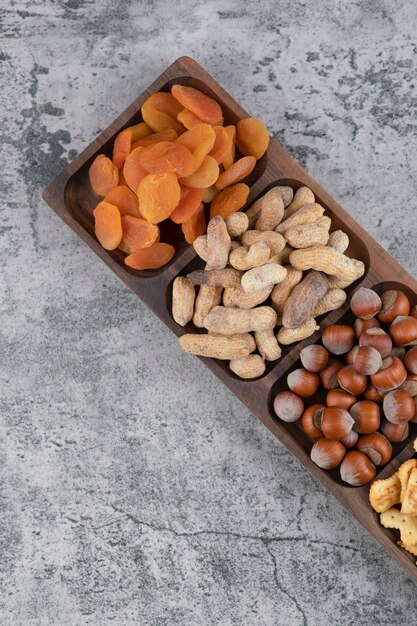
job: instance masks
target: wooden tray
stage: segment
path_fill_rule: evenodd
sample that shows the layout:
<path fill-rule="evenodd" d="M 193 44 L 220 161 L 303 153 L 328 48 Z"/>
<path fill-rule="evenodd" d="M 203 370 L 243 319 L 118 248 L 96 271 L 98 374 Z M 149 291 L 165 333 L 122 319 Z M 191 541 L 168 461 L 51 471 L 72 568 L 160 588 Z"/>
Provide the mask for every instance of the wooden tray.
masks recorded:
<path fill-rule="evenodd" d="M 161 240 L 174 243 L 176 253 L 172 261 L 159 270 L 135 271 L 123 265 L 124 254 L 118 250 L 109 252 L 101 247 L 94 235 L 93 210 L 97 202 L 88 182 L 88 169 L 96 154 L 102 152 L 111 156 L 114 138 L 120 130 L 140 120 L 140 108 L 148 96 L 159 90 L 169 90 L 174 82 L 196 87 L 217 100 L 221 104 L 227 123 L 234 123 L 249 115 L 190 57 L 180 57 L 164 72 L 98 137 L 48 185 L 42 196 L 50 206 L 163 322 L 178 336 L 190 331 L 192 327 L 183 329 L 175 323 L 171 315 L 171 284 L 175 277 L 202 266 L 192 247 L 184 241 L 180 227 L 170 223 L 163 224 Z M 205 358 L 201 359 L 218 377 L 270 430 L 293 454 L 359 521 L 406 570 L 417 581 L 416 559 L 396 545 L 394 532 L 382 528 L 368 501 L 369 486 L 354 488 L 341 483 L 336 474 L 322 470 L 310 460 L 309 453 L 312 445 L 297 424 L 287 424 L 277 419 L 272 409 L 272 402 L 276 393 L 284 386 L 287 372 L 297 365 L 300 351 L 306 345 L 319 340 L 319 331 L 312 337 L 284 350 L 282 358 L 278 362 L 270 364 L 262 377 L 253 381 L 244 381 L 236 377 L 223 362 Z M 347 253 L 366 262 L 366 275 L 352 287 L 360 285 L 375 288 L 379 291 L 397 287 L 405 290 L 413 304 L 417 304 L 417 282 L 330 197 L 285 151 L 278 143 L 272 140 L 266 154 L 259 162 L 248 183 L 252 185 L 248 204 L 276 184 L 289 184 L 296 188 L 302 185 L 310 187 L 331 218 L 333 229 L 341 228 L 349 234 L 351 243 Z M 392 460 L 377 476 L 384 477 L 394 472 L 402 461 L 414 455 L 412 443 L 415 430 L 407 441 L 396 446 Z M 349 317 L 348 303 L 342 308 L 324 316 L 319 321 L 321 327 Z"/>

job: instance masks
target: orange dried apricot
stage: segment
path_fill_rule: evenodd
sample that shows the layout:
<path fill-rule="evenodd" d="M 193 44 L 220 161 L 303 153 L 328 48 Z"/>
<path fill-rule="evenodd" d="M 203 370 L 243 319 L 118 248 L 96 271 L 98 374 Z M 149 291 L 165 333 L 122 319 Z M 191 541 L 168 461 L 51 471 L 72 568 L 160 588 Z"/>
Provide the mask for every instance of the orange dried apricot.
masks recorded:
<path fill-rule="evenodd" d="M 215 142 L 212 149 L 209 154 L 211 156 L 216 160 L 219 166 L 225 158 L 227 158 L 231 148 L 231 139 L 228 133 L 224 127 L 220 126 L 214 126 L 213 129 L 215 131 L 216 137 Z"/>
<path fill-rule="evenodd" d="M 202 201 L 205 203 L 210 203 L 219 192 L 219 191 L 214 185 L 209 187 L 202 190 L 203 193 L 202 197 Z"/>
<path fill-rule="evenodd" d="M 212 98 L 211 98 L 200 91 L 191 87 L 176 84 L 171 87 L 171 92 L 175 99 L 184 107 L 189 110 L 203 121 L 214 125 L 221 124 L 223 119 L 222 111 L 220 105 Z"/>
<path fill-rule="evenodd" d="M 177 119 L 186 129 L 190 129 L 194 126 L 203 122 L 203 121 L 187 109 L 184 108 L 178 115 Z"/>
<path fill-rule="evenodd" d="M 253 118 L 246 118 L 239 121 L 237 125 L 237 132 L 236 143 L 239 150 L 243 155 L 256 157 L 256 159 L 260 159 L 266 151 L 268 147 L 270 138 L 269 133 L 265 125 L 260 120 Z"/>
<path fill-rule="evenodd" d="M 148 247 L 155 243 L 159 235 L 159 227 L 143 219 L 141 219 L 127 215 L 121 217 L 122 231 L 122 239 L 118 247 L 128 254 L 132 254 L 135 250 Z"/>
<path fill-rule="evenodd" d="M 141 113 L 144 121 L 151 127 L 154 132 L 160 132 L 169 129 L 173 129 L 179 134 L 183 132 L 184 128 L 178 123 L 177 118 L 178 114 L 182 111 L 182 107 L 176 99 L 170 93 L 162 92 L 157 92 L 149 97 L 141 107 Z"/>
<path fill-rule="evenodd" d="M 125 258 L 125 264 L 130 267 L 137 270 L 156 269 L 166 264 L 173 258 L 175 251 L 174 247 L 170 244 L 158 242 L 149 247 L 140 249 L 137 250 Z"/>
<path fill-rule="evenodd" d="M 179 134 L 174 130 L 170 128 L 159 133 L 154 133 L 147 136 L 132 143 L 131 151 L 132 151 L 138 147 L 144 147 L 163 141 L 168 141 L 172 142 L 176 140 Z"/>
<path fill-rule="evenodd" d="M 216 135 L 214 129 L 208 124 L 202 123 L 194 126 L 176 139 L 176 142 L 186 146 L 193 154 L 195 161 L 196 169 L 198 169 L 202 163 L 204 159 L 212 149 L 215 142 Z"/>
<path fill-rule="evenodd" d="M 91 186 L 94 192 L 99 195 L 104 196 L 112 189 L 118 185 L 119 175 L 118 169 L 114 163 L 107 157 L 103 154 L 99 154 L 92 163 L 89 169 L 89 178 Z"/>
<path fill-rule="evenodd" d="M 250 189 L 245 183 L 238 183 L 235 185 L 227 188 L 219 192 L 213 200 L 210 207 L 210 220 L 217 215 L 219 215 L 224 219 L 233 213 L 240 210 L 246 203 Z"/>
<path fill-rule="evenodd" d="M 105 196 L 104 200 L 117 206 L 122 217 L 123 216 L 128 215 L 136 217 L 141 217 L 137 196 L 133 191 L 126 186 L 120 185 L 113 189 Z"/>
<path fill-rule="evenodd" d="M 195 188 L 205 188 L 214 184 L 218 178 L 219 174 L 219 167 L 216 160 L 210 156 L 206 156 L 201 165 L 194 173 L 189 176 L 180 178 L 181 184 Z"/>
<path fill-rule="evenodd" d="M 130 154 L 132 143 L 152 133 L 152 130 L 146 123 L 142 122 L 138 124 L 125 129 L 118 134 L 115 140 L 113 150 L 113 162 L 118 168 L 122 167 L 127 155 Z"/>
<path fill-rule="evenodd" d="M 196 238 L 206 232 L 206 223 L 203 203 L 200 206 L 191 218 L 186 222 L 182 223 L 181 227 L 186 241 L 190 244 L 192 244 Z"/>
<path fill-rule="evenodd" d="M 229 137 L 230 142 L 228 151 L 221 163 L 226 170 L 233 164 L 235 157 L 235 153 L 236 131 L 236 127 L 233 125 L 225 126 L 225 130 Z"/>
<path fill-rule="evenodd" d="M 179 177 L 188 176 L 196 170 L 194 157 L 186 146 L 179 143 L 167 142 L 160 142 L 144 148 L 139 156 L 139 161 L 144 169 L 151 173 L 175 172 Z"/>
<path fill-rule="evenodd" d="M 102 247 L 109 251 L 117 248 L 122 238 L 122 232 L 121 217 L 117 206 L 103 200 L 96 206 L 93 212 L 95 220 L 95 234 Z"/>
<path fill-rule="evenodd" d="M 126 158 L 125 163 L 123 169 L 123 174 L 126 181 L 128 185 L 133 192 L 137 193 L 138 187 L 142 179 L 146 177 L 149 173 L 142 166 L 139 159 L 139 155 L 143 149 L 142 147 L 138 147 L 133 150 Z"/>
<path fill-rule="evenodd" d="M 216 188 L 220 190 L 242 180 L 252 172 L 256 164 L 256 159 L 252 156 L 246 156 L 238 160 L 226 170 L 220 174 L 215 184 Z"/>
<path fill-rule="evenodd" d="M 179 183 L 175 174 L 170 172 L 159 174 L 149 174 L 140 181 L 138 189 L 138 197 L 140 210 L 144 218 L 153 224 L 158 223 L 168 218 L 179 202 L 181 192 Z"/>
<path fill-rule="evenodd" d="M 183 186 L 181 188 L 181 197 L 178 205 L 170 215 L 170 219 L 175 223 L 180 224 L 186 222 L 192 217 L 199 207 L 202 201 L 203 190 L 198 188 L 190 188 Z"/>

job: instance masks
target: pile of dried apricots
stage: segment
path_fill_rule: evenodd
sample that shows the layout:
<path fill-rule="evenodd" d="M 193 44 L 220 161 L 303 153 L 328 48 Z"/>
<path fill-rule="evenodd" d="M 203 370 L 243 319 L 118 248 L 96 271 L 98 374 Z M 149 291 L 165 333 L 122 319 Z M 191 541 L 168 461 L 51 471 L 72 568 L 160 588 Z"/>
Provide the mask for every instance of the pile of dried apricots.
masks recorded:
<path fill-rule="evenodd" d="M 206 232 L 205 204 L 210 203 L 210 219 L 218 214 L 224 218 L 245 206 L 250 188 L 241 181 L 249 175 L 268 147 L 270 134 L 262 122 L 253 118 L 241 119 L 237 125 L 223 126 L 223 114 L 220 106 L 214 99 L 191 87 L 174 84 L 170 92 L 157 92 L 147 99 L 140 110 L 144 121 L 120 131 L 115 140 L 112 159 L 100 153 L 89 167 L 89 179 L 93 191 L 104 198 L 94 210 L 96 236 L 103 248 L 110 250 L 118 248 L 127 254 L 124 263 L 135 270 L 157 269 L 171 260 L 176 250 L 171 244 L 160 242 L 159 222 L 168 219 L 181 226 L 186 241 L 191 244 L 199 236 Z M 242 156 L 235 160 L 235 145 Z"/>

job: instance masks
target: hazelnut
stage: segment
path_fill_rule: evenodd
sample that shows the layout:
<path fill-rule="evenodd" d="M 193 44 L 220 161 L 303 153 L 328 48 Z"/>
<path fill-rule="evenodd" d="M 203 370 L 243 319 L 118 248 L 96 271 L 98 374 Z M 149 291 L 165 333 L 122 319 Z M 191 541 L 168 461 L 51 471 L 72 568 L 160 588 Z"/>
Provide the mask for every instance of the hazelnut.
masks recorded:
<path fill-rule="evenodd" d="M 337 375 L 338 371 L 344 366 L 339 361 L 330 358 L 328 364 L 325 369 L 320 372 L 319 375 L 322 387 L 325 389 L 333 389 L 339 386 Z"/>
<path fill-rule="evenodd" d="M 408 438 L 409 432 L 409 426 L 408 422 L 402 422 L 398 424 L 394 424 L 388 421 L 389 420 L 384 420 L 381 424 L 381 431 L 390 441 L 394 443 L 398 443 L 403 441 Z"/>
<path fill-rule="evenodd" d="M 417 346 L 412 348 L 406 353 L 404 360 L 404 363 L 408 371 L 412 374 L 417 374 Z"/>
<path fill-rule="evenodd" d="M 346 448 L 350 449 L 355 447 L 357 442 L 359 438 L 359 436 L 357 432 L 353 430 L 351 430 L 348 434 L 343 437 L 340 441 Z"/>
<path fill-rule="evenodd" d="M 379 392 L 378 391 L 374 386 L 375 385 L 370 384 L 365 391 L 363 395 L 366 400 L 370 400 L 378 403 L 382 403 L 383 399 Z"/>
<path fill-rule="evenodd" d="M 282 420 L 286 422 L 295 422 L 301 417 L 304 410 L 304 404 L 302 399 L 294 393 L 290 391 L 285 391 L 277 394 L 274 400 L 274 410 L 277 416 Z"/>
<path fill-rule="evenodd" d="M 403 346 L 408 345 L 413 345 L 417 343 L 417 319 L 410 316 L 398 316 L 391 324 L 389 331 L 389 333 L 395 345 Z"/>
<path fill-rule="evenodd" d="M 417 318 L 417 305 L 414 305 L 411 309 L 409 315 L 413 317 Z"/>
<path fill-rule="evenodd" d="M 356 337 L 358 340 L 362 333 L 371 328 L 378 328 L 381 326 L 380 325 L 377 319 L 373 318 L 372 318 L 368 320 L 363 320 L 359 318 L 355 320 L 354 325 Z"/>
<path fill-rule="evenodd" d="M 360 336 L 359 339 L 359 343 L 360 347 L 371 346 L 378 350 L 383 358 L 389 354 L 392 348 L 392 340 L 390 336 L 383 329 L 379 328 L 373 328 L 365 330 Z"/>
<path fill-rule="evenodd" d="M 377 317 L 382 323 L 391 323 L 398 316 L 405 316 L 409 315 L 410 307 L 410 303 L 407 296 L 402 291 L 396 290 L 387 290 L 381 296 L 382 307 Z"/>
<path fill-rule="evenodd" d="M 380 419 L 381 413 L 379 405 L 375 402 L 368 400 L 362 400 L 353 405 L 350 410 L 350 414 L 354 420 L 353 430 L 361 434 L 367 434 L 375 432 L 380 427 Z"/>
<path fill-rule="evenodd" d="M 415 411 L 415 406 L 413 398 L 409 392 L 403 389 L 396 389 L 390 392 L 383 398 L 383 409 L 386 419 L 393 424 L 398 424 L 405 421 L 408 421 L 414 417 Z"/>
<path fill-rule="evenodd" d="M 353 366 L 357 372 L 366 375 L 370 375 L 376 373 L 380 368 L 382 364 L 382 358 L 380 352 L 371 346 L 360 346 L 354 357 Z"/>
<path fill-rule="evenodd" d="M 317 391 L 319 384 L 319 378 L 318 374 L 305 370 L 302 367 L 291 372 L 287 377 L 287 383 L 289 388 L 298 395 L 303 398 L 307 398 L 313 396 Z"/>
<path fill-rule="evenodd" d="M 397 388 L 404 382 L 407 376 L 406 370 L 402 362 L 396 357 L 389 356 L 385 358 L 379 371 L 370 377 L 373 385 L 380 391 L 387 392 Z"/>
<path fill-rule="evenodd" d="M 348 365 L 341 368 L 337 373 L 337 379 L 341 388 L 346 391 L 356 396 L 359 395 L 365 391 L 367 385 L 367 381 L 366 376 L 356 371 L 352 365 Z"/>
<path fill-rule="evenodd" d="M 347 411 L 338 407 L 331 406 L 324 409 L 323 414 L 322 412 L 320 427 L 323 434 L 326 438 L 332 441 L 339 440 L 351 431 L 354 421 Z"/>
<path fill-rule="evenodd" d="M 382 434 L 376 432 L 374 433 L 361 436 L 357 443 L 357 449 L 366 454 L 371 461 L 375 466 L 384 465 L 392 458 L 392 446 L 388 439 Z"/>
<path fill-rule="evenodd" d="M 339 389 L 333 389 L 328 391 L 326 398 L 326 402 L 327 406 L 336 406 L 345 410 L 349 410 L 352 405 L 356 403 L 356 397 L 349 393 L 343 390 Z"/>
<path fill-rule="evenodd" d="M 315 403 L 306 408 L 302 416 L 301 420 L 301 424 L 302 428 L 306 435 L 313 439 L 317 439 L 323 437 L 323 433 L 321 431 L 315 424 L 321 420 L 314 420 L 314 416 L 317 411 L 325 408 L 325 405 L 319 403 Z"/>
<path fill-rule="evenodd" d="M 324 437 L 315 442 L 311 450 L 310 456 L 312 461 L 322 469 L 332 469 L 339 466 L 346 452 L 344 445 L 338 441 L 330 441 Z"/>
<path fill-rule="evenodd" d="M 410 393 L 413 397 L 417 395 L 417 375 L 413 374 L 408 374 L 405 381 L 401 384 L 399 388 L 404 389 Z"/>
<path fill-rule="evenodd" d="M 340 466 L 340 474 L 343 481 L 353 486 L 362 486 L 374 479 L 376 472 L 375 468 L 367 456 L 362 452 L 355 450 L 347 453 Z"/>
<path fill-rule="evenodd" d="M 354 346 L 345 356 L 345 363 L 348 365 L 353 365 L 354 361 L 359 349 L 359 346 Z"/>
<path fill-rule="evenodd" d="M 355 338 L 355 333 L 351 326 L 333 324 L 324 329 L 322 336 L 322 341 L 324 346 L 332 353 L 336 355 L 340 355 L 349 351 L 353 346 Z"/>
<path fill-rule="evenodd" d="M 374 291 L 372 289 L 361 287 L 352 295 L 350 306 L 353 313 L 359 318 L 366 320 L 373 318 L 381 309 L 381 300 L 378 294 Z"/>
<path fill-rule="evenodd" d="M 317 344 L 314 344 L 304 347 L 300 353 L 300 358 L 301 362 L 305 369 L 310 372 L 317 373 L 321 372 L 327 365 L 329 360 L 329 353 L 325 347 Z"/>

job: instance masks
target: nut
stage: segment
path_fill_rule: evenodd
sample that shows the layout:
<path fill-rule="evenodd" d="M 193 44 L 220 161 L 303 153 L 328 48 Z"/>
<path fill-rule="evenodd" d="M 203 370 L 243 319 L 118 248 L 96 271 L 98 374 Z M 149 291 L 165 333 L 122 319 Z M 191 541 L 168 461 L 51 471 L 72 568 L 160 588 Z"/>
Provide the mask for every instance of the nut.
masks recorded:
<path fill-rule="evenodd" d="M 413 374 L 408 374 L 406 379 L 400 386 L 401 389 L 404 389 L 408 391 L 413 397 L 417 395 L 417 375 Z"/>
<path fill-rule="evenodd" d="M 327 278 L 323 273 L 312 271 L 307 274 L 298 285 L 295 286 L 288 297 L 284 305 L 282 317 L 283 326 L 287 328 L 298 328 L 312 317 L 313 310 L 326 292 L 328 288 L 328 283 Z"/>
<path fill-rule="evenodd" d="M 264 265 L 270 257 L 270 249 L 267 243 L 259 241 L 254 243 L 248 248 L 244 246 L 239 246 L 230 252 L 229 259 L 229 263 L 236 269 L 245 271 L 255 267 Z"/>
<path fill-rule="evenodd" d="M 226 288 L 223 293 L 223 304 L 227 307 L 237 307 L 245 309 L 250 309 L 255 307 L 263 302 L 268 298 L 272 291 L 274 285 L 268 285 L 262 290 L 249 294 L 245 292 L 241 286 L 234 288 Z M 219 305 L 219 302 L 215 303 Z"/>
<path fill-rule="evenodd" d="M 249 247 L 253 244 L 259 241 L 265 242 L 270 248 L 272 255 L 280 255 L 284 250 L 286 243 L 285 238 L 280 234 L 274 231 L 247 230 L 242 234 L 241 241 L 242 245 Z"/>
<path fill-rule="evenodd" d="M 381 309 L 381 300 L 378 294 L 374 291 L 372 289 L 361 287 L 352 295 L 350 306 L 351 310 L 357 317 L 365 320 L 373 318 Z"/>
<path fill-rule="evenodd" d="M 334 406 L 348 410 L 356 403 L 356 397 L 349 393 L 343 390 L 339 389 L 332 389 L 328 391 L 326 398 L 326 402 L 327 406 Z"/>
<path fill-rule="evenodd" d="M 275 336 L 272 328 L 261 331 L 255 332 L 255 339 L 257 346 L 259 352 L 263 359 L 267 361 L 275 361 L 281 357 L 282 351 Z"/>
<path fill-rule="evenodd" d="M 376 402 L 380 404 L 382 403 L 383 399 L 378 391 L 374 385 L 370 384 L 367 388 L 363 394 L 363 395 L 366 400 L 370 400 Z"/>
<path fill-rule="evenodd" d="M 262 331 L 274 327 L 276 323 L 276 313 L 271 307 L 265 306 L 261 306 L 254 309 L 244 309 L 216 306 L 210 312 L 204 320 L 204 327 L 210 332 L 227 335 L 232 335 L 245 333 L 255 331 Z"/>
<path fill-rule="evenodd" d="M 174 319 L 180 326 L 184 326 L 192 320 L 194 312 L 195 290 L 188 279 L 182 276 L 175 278 L 173 283 L 172 296 L 172 314 Z"/>
<path fill-rule="evenodd" d="M 226 224 L 229 235 L 232 239 L 238 238 L 248 229 L 249 225 L 249 219 L 246 213 L 240 211 L 230 214 L 226 219 Z"/>
<path fill-rule="evenodd" d="M 376 471 L 374 466 L 366 455 L 362 452 L 355 450 L 347 453 L 340 466 L 340 473 L 343 481 L 353 486 L 363 486 L 375 478 Z"/>
<path fill-rule="evenodd" d="M 277 336 L 278 342 L 283 345 L 288 345 L 295 342 L 298 342 L 306 338 L 311 336 L 319 327 L 316 323 L 314 319 L 309 319 L 303 324 L 297 328 L 292 329 L 283 327 L 280 330 Z"/>
<path fill-rule="evenodd" d="M 255 225 L 256 230 L 265 231 L 270 231 L 275 229 L 284 217 L 284 204 L 281 193 L 277 187 L 270 190 L 261 198 L 256 202 L 261 204 L 260 212 Z"/>
<path fill-rule="evenodd" d="M 354 281 L 361 277 L 365 271 L 365 267 L 363 263 L 352 259 L 326 246 L 321 246 L 317 245 L 304 249 L 294 250 L 290 255 L 290 263 L 296 268 L 302 270 L 313 269 L 317 271 L 321 271 L 327 274 L 336 276 L 338 279 Z"/>
<path fill-rule="evenodd" d="M 222 296 L 222 287 L 210 287 L 207 285 L 201 285 L 198 292 L 195 303 L 193 321 L 194 325 L 199 328 L 204 328 L 203 321 L 214 307 L 220 304 Z"/>
<path fill-rule="evenodd" d="M 382 364 L 382 358 L 380 353 L 376 349 L 371 346 L 363 346 L 359 347 L 354 356 L 353 365 L 357 372 L 366 375 L 371 375 L 376 373 L 380 368 Z"/>
<path fill-rule="evenodd" d="M 415 406 L 413 398 L 409 392 L 404 389 L 396 389 L 391 391 L 384 396 L 383 403 L 383 408 L 386 419 L 392 423 L 397 424 L 402 422 L 411 420 L 414 416 L 415 412 Z"/>
<path fill-rule="evenodd" d="M 381 296 L 381 300 L 382 306 L 377 318 L 384 323 L 392 323 L 397 316 L 408 316 L 410 312 L 410 303 L 407 296 L 402 291 L 396 290 L 387 290 Z"/>
<path fill-rule="evenodd" d="M 332 469 L 339 466 L 346 452 L 346 449 L 340 441 L 330 441 L 324 437 L 316 441 L 311 449 L 310 456 L 311 460 L 322 469 Z"/>
<path fill-rule="evenodd" d="M 239 287 L 241 282 L 241 272 L 232 268 L 226 268 L 219 270 L 196 270 L 187 275 L 188 280 L 190 281 L 192 285 L 206 285 L 212 287 L 220 287 L 224 288 L 229 287 Z"/>
<path fill-rule="evenodd" d="M 247 357 L 256 347 L 254 338 L 249 334 L 228 335 L 230 336 L 211 334 L 194 334 L 190 333 L 182 336 L 178 340 L 183 350 L 190 354 L 219 359 L 224 360 Z"/>
<path fill-rule="evenodd" d="M 285 231 L 285 237 L 288 243 L 294 248 L 298 249 L 307 248 L 313 245 L 326 245 L 328 241 L 329 237 L 328 229 L 324 226 L 317 223 L 309 224 L 301 224 L 290 228 Z"/>
<path fill-rule="evenodd" d="M 389 356 L 384 359 L 381 367 L 379 371 L 370 377 L 373 385 L 380 391 L 387 392 L 397 388 L 404 382 L 407 376 L 406 370 L 402 362 L 396 357 Z"/>
<path fill-rule="evenodd" d="M 315 203 L 315 197 L 313 192 L 307 187 L 303 186 L 298 189 L 295 193 L 292 202 L 288 205 L 284 214 L 284 218 L 286 219 L 300 209 L 306 205 Z"/>
<path fill-rule="evenodd" d="M 357 442 L 359 438 L 359 436 L 357 432 L 353 430 L 351 430 L 348 434 L 343 437 L 340 441 L 346 448 L 350 449 L 355 447 Z"/>
<path fill-rule="evenodd" d="M 341 289 L 337 288 L 329 288 L 328 290 L 318 303 L 311 314 L 315 317 L 317 317 L 326 313 L 337 309 L 341 307 L 345 302 L 347 298 L 346 292 Z M 299 271 L 298 269 L 293 271 Z"/>
<path fill-rule="evenodd" d="M 269 285 L 273 285 L 281 282 L 286 277 L 287 271 L 284 267 L 276 263 L 269 263 L 265 265 L 251 269 L 244 273 L 241 279 L 241 286 L 246 293 L 254 293 L 263 289 Z"/>
<path fill-rule="evenodd" d="M 315 403 L 307 407 L 304 412 L 301 419 L 301 425 L 304 432 L 310 437 L 314 439 L 321 438 L 323 435 L 320 429 L 316 425 L 314 421 L 314 414 L 319 410 L 323 410 L 325 407 L 325 405 L 319 403 Z"/>
<path fill-rule="evenodd" d="M 380 328 L 380 325 L 377 319 L 373 318 L 367 320 L 363 320 L 359 318 L 355 320 L 354 325 L 355 330 L 356 338 L 359 339 L 362 333 L 371 328 Z"/>
<path fill-rule="evenodd" d="M 349 246 L 349 239 L 348 235 L 344 232 L 340 230 L 337 230 L 330 233 L 329 238 L 327 245 L 332 248 L 341 253 L 344 253 Z"/>
<path fill-rule="evenodd" d="M 366 388 L 367 382 L 366 376 L 356 371 L 352 365 L 346 365 L 339 370 L 337 374 L 337 379 L 341 388 L 346 391 L 356 396 L 364 392 Z"/>
<path fill-rule="evenodd" d="M 321 384 L 324 389 L 335 389 L 339 385 L 337 377 L 338 371 L 344 366 L 339 361 L 330 358 L 326 367 L 319 373 Z"/>
<path fill-rule="evenodd" d="M 346 354 L 353 346 L 355 338 L 355 333 L 351 326 L 333 324 L 324 329 L 322 336 L 322 341 L 325 347 L 332 353 L 336 355 Z"/>
<path fill-rule="evenodd" d="M 221 270 L 225 268 L 228 262 L 231 239 L 228 233 L 226 224 L 221 216 L 217 215 L 211 219 L 207 227 L 207 250 L 206 263 L 214 270 Z"/>
<path fill-rule="evenodd" d="M 400 346 L 417 344 L 417 319 L 410 316 L 397 316 L 390 326 L 389 333 L 392 338 L 395 345 Z"/>
<path fill-rule="evenodd" d="M 382 432 L 388 439 L 390 441 L 394 443 L 399 443 L 403 441 L 408 438 L 409 432 L 409 422 L 402 422 L 398 424 L 393 424 L 387 420 L 384 420 L 381 424 L 381 428 Z"/>
<path fill-rule="evenodd" d="M 322 431 L 324 436 L 331 441 L 339 440 L 350 432 L 354 424 L 354 421 L 350 414 L 344 409 L 332 406 L 324 409 L 323 413 L 321 417 L 320 428 Z"/>
<path fill-rule="evenodd" d="M 276 415 L 282 420 L 286 422 L 295 422 L 302 416 L 304 409 L 304 404 L 302 399 L 294 393 L 290 391 L 285 391 L 277 394 L 273 404 Z"/>
<path fill-rule="evenodd" d="M 374 433 L 365 435 L 359 438 L 357 445 L 357 449 L 365 454 L 375 466 L 384 465 L 392 458 L 392 446 L 388 439 L 383 435 L 374 431 Z"/>
<path fill-rule="evenodd" d="M 284 280 L 274 286 L 271 296 L 272 302 L 272 306 L 277 313 L 277 323 L 282 326 L 282 316 L 285 304 L 294 287 L 301 281 L 303 274 L 300 270 L 296 270 L 292 266 L 288 265 L 284 267 L 287 271 L 287 274 Z"/>
<path fill-rule="evenodd" d="M 329 360 L 329 354 L 325 347 L 317 344 L 314 344 L 304 347 L 300 353 L 300 358 L 301 362 L 305 369 L 311 372 L 318 373 L 322 371 L 327 365 Z"/>
<path fill-rule="evenodd" d="M 392 347 L 392 342 L 391 338 L 383 329 L 379 328 L 369 328 L 362 333 L 359 338 L 359 345 L 362 347 L 367 346 L 371 346 L 380 352 L 381 356 L 385 357 L 390 354 Z"/>
<path fill-rule="evenodd" d="M 295 393 L 301 397 L 305 398 L 313 396 L 317 391 L 319 384 L 319 376 L 315 373 L 306 370 L 302 368 L 298 368 L 287 375 L 287 381 L 288 387 Z"/>
<path fill-rule="evenodd" d="M 304 224 L 311 224 L 315 222 L 323 216 L 325 210 L 320 204 L 315 203 L 313 204 L 305 205 L 286 218 L 276 227 L 275 231 L 283 234 L 290 228 Z"/>
<path fill-rule="evenodd" d="M 380 425 L 380 421 L 381 413 L 379 405 L 375 402 L 368 400 L 363 400 L 355 403 L 350 410 L 350 414 L 355 421 L 353 428 L 356 432 L 363 434 L 368 434 L 377 431 Z"/>
<path fill-rule="evenodd" d="M 252 379 L 261 376 L 265 371 L 265 363 L 261 356 L 255 354 L 251 354 L 245 357 L 230 360 L 229 367 L 231 371 L 241 378 L 246 379 Z"/>

